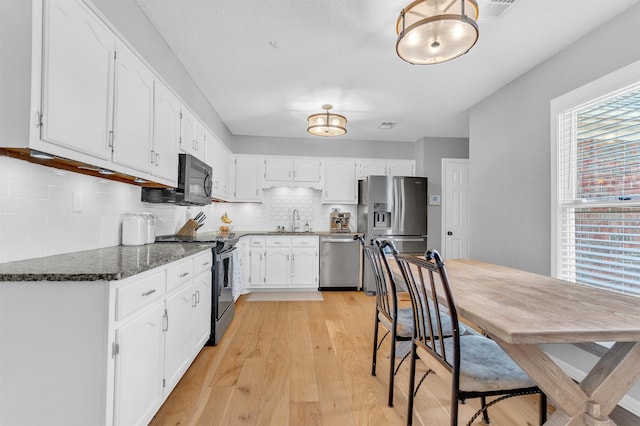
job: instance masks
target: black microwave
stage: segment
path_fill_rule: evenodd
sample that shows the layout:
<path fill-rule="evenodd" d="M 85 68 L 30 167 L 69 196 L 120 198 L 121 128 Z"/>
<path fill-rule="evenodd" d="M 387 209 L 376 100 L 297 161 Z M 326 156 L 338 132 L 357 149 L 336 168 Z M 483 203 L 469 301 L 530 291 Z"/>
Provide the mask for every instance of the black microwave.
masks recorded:
<path fill-rule="evenodd" d="M 142 202 L 161 203 L 172 203 L 178 205 L 206 205 L 211 203 L 212 185 L 212 168 L 208 165 L 190 154 L 179 154 L 178 169 L 178 184 L 176 188 L 153 188 L 143 187 L 141 198 Z"/>

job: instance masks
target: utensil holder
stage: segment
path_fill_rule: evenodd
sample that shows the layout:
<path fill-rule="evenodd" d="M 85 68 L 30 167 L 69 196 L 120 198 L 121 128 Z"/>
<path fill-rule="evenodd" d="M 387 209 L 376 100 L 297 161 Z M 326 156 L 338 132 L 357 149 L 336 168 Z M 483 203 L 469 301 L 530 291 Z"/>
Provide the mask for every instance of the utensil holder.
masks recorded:
<path fill-rule="evenodd" d="M 177 235 L 184 236 L 195 236 L 196 234 L 196 230 L 199 226 L 198 222 L 192 219 L 189 219 L 180 229 L 177 233 Z"/>

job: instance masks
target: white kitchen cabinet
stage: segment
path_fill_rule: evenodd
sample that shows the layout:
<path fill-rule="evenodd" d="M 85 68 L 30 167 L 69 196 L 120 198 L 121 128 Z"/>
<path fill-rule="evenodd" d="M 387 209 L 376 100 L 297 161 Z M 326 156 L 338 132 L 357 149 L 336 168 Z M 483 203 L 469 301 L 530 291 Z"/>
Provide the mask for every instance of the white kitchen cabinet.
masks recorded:
<path fill-rule="evenodd" d="M 245 279 L 248 283 L 250 287 L 264 287 L 265 283 L 266 265 L 266 254 L 265 237 L 250 237 L 249 258 L 250 265 L 249 266 L 249 274 Z"/>
<path fill-rule="evenodd" d="M 193 281 L 189 283 L 178 288 L 180 289 L 167 296 L 166 301 L 166 315 L 167 321 L 165 333 L 165 357 L 164 372 L 165 386 L 169 389 L 173 389 L 190 363 L 193 350 L 191 331 L 192 329 L 192 311 L 194 303 L 194 290 Z"/>
<path fill-rule="evenodd" d="M 387 160 L 387 174 L 393 176 L 415 176 L 415 160 Z"/>
<path fill-rule="evenodd" d="M 265 285 L 268 287 L 288 287 L 291 283 L 291 265 L 290 260 L 291 252 L 290 248 L 278 248 L 268 247 L 266 251 L 266 262 L 265 267 L 266 271 L 265 276 Z"/>
<path fill-rule="evenodd" d="M 293 182 L 306 182 L 319 183 L 321 180 L 322 160 L 315 158 L 295 158 L 293 161 Z"/>
<path fill-rule="evenodd" d="M 42 140 L 105 160 L 111 160 L 110 136 L 113 102 L 113 79 L 116 38 L 81 1 L 45 1 L 44 6 L 43 61 L 42 67 L 41 134 Z"/>
<path fill-rule="evenodd" d="M 237 155 L 234 161 L 234 178 L 233 182 L 234 186 L 233 197 L 234 201 L 253 202 L 261 201 L 262 197 L 261 180 L 262 176 L 261 167 L 264 163 L 264 157 Z"/>
<path fill-rule="evenodd" d="M 206 144 L 205 128 L 194 114 L 187 108 L 183 104 L 181 111 L 181 129 L 180 150 L 185 153 L 190 154 L 202 161 L 206 162 Z"/>
<path fill-rule="evenodd" d="M 206 143 L 208 160 L 207 163 L 212 167 L 213 171 L 212 193 L 213 197 L 222 200 L 229 200 L 229 195 L 228 191 L 229 185 L 229 166 L 231 154 L 227 147 L 214 135 L 210 132 L 206 130 Z"/>
<path fill-rule="evenodd" d="M 318 287 L 319 269 L 319 265 L 318 248 L 305 248 L 295 247 L 291 249 L 291 277 L 292 285 L 298 287 Z"/>
<path fill-rule="evenodd" d="M 362 159 L 357 161 L 358 179 L 363 179 L 371 175 L 387 175 L 387 161 L 378 159 Z"/>
<path fill-rule="evenodd" d="M 249 253 L 250 264 L 248 281 L 249 289 L 280 288 L 304 288 L 317 287 L 319 277 L 318 236 L 303 236 L 275 235 L 273 236 L 261 236 L 251 237 Z"/>
<path fill-rule="evenodd" d="M 113 149 L 113 162 L 143 172 L 150 173 L 154 159 L 152 154 L 153 138 L 153 103 L 154 77 L 150 70 L 126 48 L 118 42 L 116 54 L 114 112 L 112 145 Z"/>
<path fill-rule="evenodd" d="M 415 160 L 393 160 L 371 159 L 360 159 L 357 161 L 358 175 L 358 179 L 363 179 L 371 175 L 409 176 L 415 176 Z"/>
<path fill-rule="evenodd" d="M 318 158 L 294 157 L 266 157 L 264 161 L 264 175 L 263 186 L 266 188 L 276 186 L 296 186 L 309 187 L 321 189 L 322 165 L 322 160 Z"/>
<path fill-rule="evenodd" d="M 117 329 L 115 334 L 118 348 L 115 359 L 114 425 L 133 425 L 142 424 L 150 419 L 162 402 L 163 397 L 162 380 L 164 347 L 163 328 L 165 308 L 163 300 L 155 303 L 150 307 Z"/>
<path fill-rule="evenodd" d="M 32 398 L 24 399 L 24 392 L 0 392 L 0 424 L 35 424 L 128 425 L 148 424 L 188 366 L 197 355 L 209 334 L 210 323 L 211 249 L 118 281 L 3 282 L 0 286 L 0 311 L 5 321 L 0 326 L 2 341 L 0 349 L 2 385 L 10 389 L 28 389 Z M 183 346 L 177 342 L 185 336 L 189 338 Z M 44 402 L 33 409 L 33 400 Z M 46 356 L 42 356 L 42 347 L 46 347 Z M 20 325 L 8 327 L 7 322 Z"/>
<path fill-rule="evenodd" d="M 191 349 L 197 353 L 210 338 L 211 330 L 212 294 L 212 270 L 213 260 L 211 250 L 195 257 L 194 262 L 194 273 L 195 273 L 193 289 L 194 293 L 191 331 L 192 329 Z"/>
<path fill-rule="evenodd" d="M 250 274 L 248 277 L 248 282 L 250 287 L 264 287 L 266 278 L 265 279 L 266 265 L 266 257 L 265 248 L 258 249 L 250 248 L 249 258 L 250 266 L 249 268 Z"/>
<path fill-rule="evenodd" d="M 154 113 L 153 117 L 154 121 L 152 161 L 153 165 L 152 174 L 166 180 L 173 186 L 177 186 L 178 157 L 180 138 L 180 121 L 181 105 L 177 97 L 163 84 L 156 80 L 154 83 Z"/>
<path fill-rule="evenodd" d="M 355 160 L 331 158 L 325 160 L 325 174 L 323 196 L 323 203 L 357 204 L 357 187 L 356 164 Z"/>
<path fill-rule="evenodd" d="M 264 179 L 265 183 L 276 182 L 290 182 L 293 177 L 293 162 L 291 158 L 275 157 L 267 157 L 264 161 Z"/>

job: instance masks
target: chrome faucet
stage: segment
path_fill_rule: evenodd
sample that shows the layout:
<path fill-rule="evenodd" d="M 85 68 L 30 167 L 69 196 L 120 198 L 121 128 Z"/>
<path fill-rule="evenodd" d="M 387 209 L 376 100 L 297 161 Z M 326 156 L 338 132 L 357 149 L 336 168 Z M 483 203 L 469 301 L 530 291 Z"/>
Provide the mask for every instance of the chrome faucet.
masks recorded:
<path fill-rule="evenodd" d="M 296 231 L 300 226 L 297 221 L 301 220 L 300 219 L 300 217 L 299 213 L 297 209 L 293 209 L 292 215 L 292 219 L 291 230 L 292 232 L 296 232 Z M 297 220 L 296 218 L 297 216 Z"/>

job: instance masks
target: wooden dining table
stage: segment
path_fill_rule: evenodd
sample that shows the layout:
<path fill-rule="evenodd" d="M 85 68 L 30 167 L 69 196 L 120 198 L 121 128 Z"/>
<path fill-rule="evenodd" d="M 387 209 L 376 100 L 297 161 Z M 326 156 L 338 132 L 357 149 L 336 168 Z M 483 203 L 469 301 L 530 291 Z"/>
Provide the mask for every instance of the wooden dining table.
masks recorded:
<path fill-rule="evenodd" d="M 557 409 L 544 425 L 614 425 L 608 416 L 640 376 L 640 298 L 552 278 L 511 268 L 473 260 L 446 260 L 446 267 L 459 315 L 476 325 L 501 346 L 539 386 Z M 615 342 L 581 382 L 576 383 L 540 348 L 538 344 L 564 344 L 586 342 Z"/>

